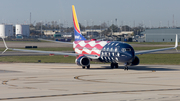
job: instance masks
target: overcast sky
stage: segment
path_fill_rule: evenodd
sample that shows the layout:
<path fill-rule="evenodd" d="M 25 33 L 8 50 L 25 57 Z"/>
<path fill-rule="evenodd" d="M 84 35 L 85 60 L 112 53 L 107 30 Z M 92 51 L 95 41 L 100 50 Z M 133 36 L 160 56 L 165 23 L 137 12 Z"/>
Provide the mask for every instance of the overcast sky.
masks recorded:
<path fill-rule="evenodd" d="M 143 24 L 149 27 L 150 26 L 168 26 L 168 20 L 169 22 L 169 26 L 173 26 L 173 13 L 174 15 L 174 24 L 178 26 L 180 26 L 180 0 L 0 0 L 0 23 L 11 23 L 15 24 L 18 23 L 22 24 L 23 23 L 29 23 L 30 15 L 30 11 L 32 17 L 31 22 L 39 22 L 41 21 L 46 22 L 57 21 L 62 23 L 67 22 L 66 26 L 72 26 L 72 10 L 71 6 L 75 4 L 76 11 L 78 18 L 79 22 L 83 24 L 84 25 L 101 24 L 99 23 L 105 22 L 110 24 L 114 23 L 115 25 L 115 20 L 117 17 L 117 21 L 118 25 L 128 25 L 133 27 L 135 23 L 136 27 L 140 23 L 145 23 Z"/>

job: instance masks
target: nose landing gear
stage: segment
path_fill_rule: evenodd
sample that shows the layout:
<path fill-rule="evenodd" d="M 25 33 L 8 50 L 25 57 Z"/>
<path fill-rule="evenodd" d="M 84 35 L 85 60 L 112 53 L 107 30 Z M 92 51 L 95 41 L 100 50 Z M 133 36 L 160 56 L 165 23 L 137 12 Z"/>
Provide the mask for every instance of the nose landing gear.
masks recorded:
<path fill-rule="evenodd" d="M 125 65 L 124 70 L 128 70 L 129 68 L 128 67 L 128 63 L 123 64 Z"/>

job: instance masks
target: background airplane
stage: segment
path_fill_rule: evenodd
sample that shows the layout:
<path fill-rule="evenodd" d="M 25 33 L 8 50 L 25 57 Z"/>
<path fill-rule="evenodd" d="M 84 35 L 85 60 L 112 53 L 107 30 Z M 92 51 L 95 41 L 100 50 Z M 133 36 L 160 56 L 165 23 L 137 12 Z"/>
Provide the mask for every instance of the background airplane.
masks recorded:
<path fill-rule="evenodd" d="M 139 58 L 135 55 L 144 54 L 160 51 L 168 50 L 172 49 L 176 49 L 178 45 L 178 38 L 177 34 L 176 37 L 175 46 L 173 47 L 160 49 L 141 51 L 135 52 L 132 46 L 126 43 L 117 41 L 97 41 L 94 39 L 90 40 L 86 40 L 82 35 L 80 29 L 76 13 L 74 5 L 72 5 L 72 11 L 74 27 L 74 35 L 75 41 L 72 43 L 67 43 L 69 44 L 73 44 L 73 48 L 75 52 L 76 53 L 53 52 L 55 51 L 42 51 L 34 50 L 18 49 L 8 48 L 4 40 L 5 39 L 3 39 L 6 49 L 3 53 L 8 49 L 17 51 L 30 52 L 35 52 L 42 53 L 63 55 L 76 56 L 76 64 L 80 66 L 82 66 L 83 70 L 86 67 L 88 70 L 90 67 L 90 61 L 95 61 L 102 62 L 111 63 L 111 68 L 118 68 L 118 63 L 124 63 L 125 65 L 125 70 L 127 69 L 128 71 L 128 66 L 131 66 L 138 65 L 140 62 Z M 59 43 L 63 43 L 65 42 L 61 42 Z M 49 40 L 47 41 L 52 41 L 50 40 Z"/>

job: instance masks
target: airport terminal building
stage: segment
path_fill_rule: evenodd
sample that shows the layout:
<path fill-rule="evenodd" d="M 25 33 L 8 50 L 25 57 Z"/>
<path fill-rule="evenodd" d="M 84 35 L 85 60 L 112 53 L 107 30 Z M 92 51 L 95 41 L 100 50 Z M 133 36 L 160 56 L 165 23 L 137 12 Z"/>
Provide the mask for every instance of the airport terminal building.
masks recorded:
<path fill-rule="evenodd" d="M 145 42 L 175 42 L 175 35 L 178 34 L 179 38 L 180 39 L 180 29 L 174 29 L 176 28 L 170 29 L 172 28 L 169 28 L 165 29 L 150 29 L 144 30 L 146 31 L 141 34 L 145 34 Z M 180 41 L 179 39 L 179 43 Z"/>

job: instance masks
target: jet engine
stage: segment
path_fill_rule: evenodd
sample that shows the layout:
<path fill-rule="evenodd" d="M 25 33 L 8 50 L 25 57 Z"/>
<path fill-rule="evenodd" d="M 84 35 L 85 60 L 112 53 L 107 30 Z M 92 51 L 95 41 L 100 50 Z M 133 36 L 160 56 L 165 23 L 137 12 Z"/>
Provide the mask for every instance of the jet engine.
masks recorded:
<path fill-rule="evenodd" d="M 136 55 L 134 59 L 131 63 L 131 66 L 136 65 L 138 65 L 140 61 L 138 57 Z"/>
<path fill-rule="evenodd" d="M 89 66 L 90 65 L 90 61 L 88 57 L 84 56 L 79 56 L 81 57 L 77 57 L 75 62 L 76 62 L 77 65 L 82 66 Z"/>

